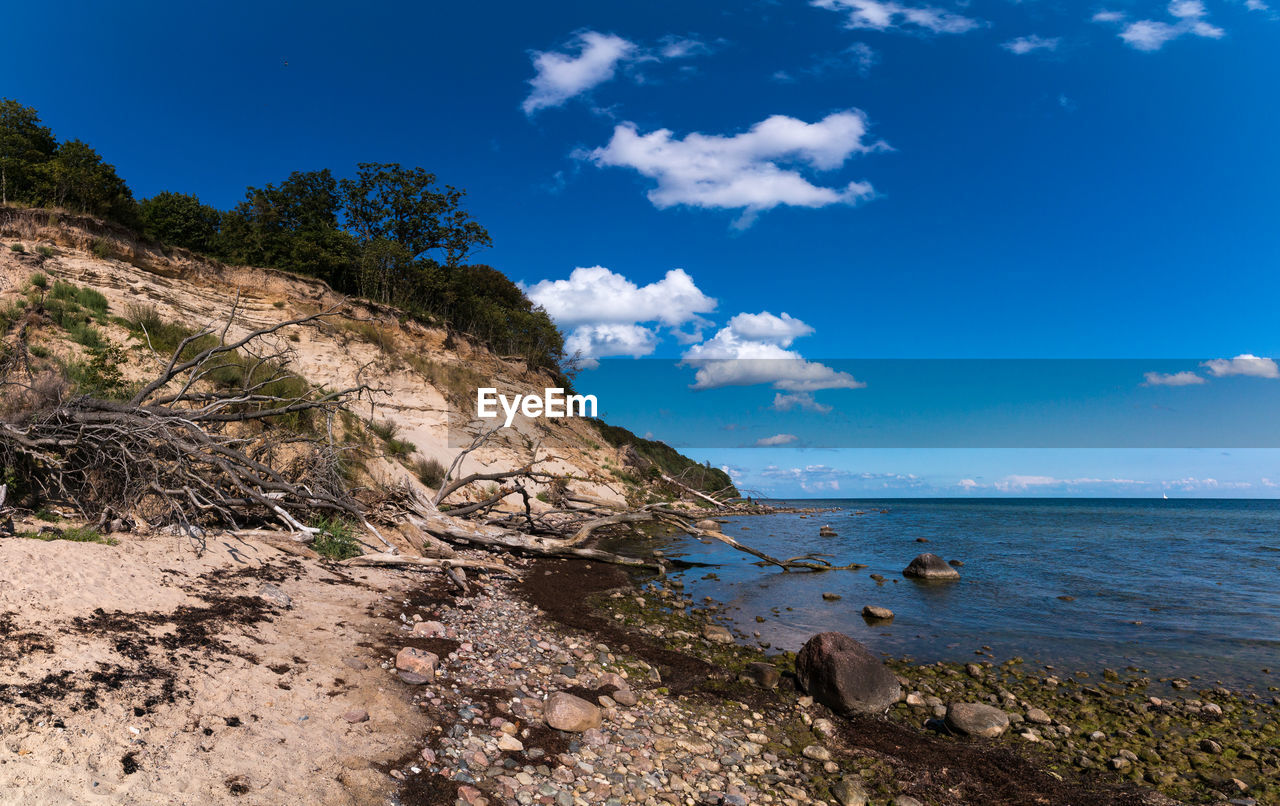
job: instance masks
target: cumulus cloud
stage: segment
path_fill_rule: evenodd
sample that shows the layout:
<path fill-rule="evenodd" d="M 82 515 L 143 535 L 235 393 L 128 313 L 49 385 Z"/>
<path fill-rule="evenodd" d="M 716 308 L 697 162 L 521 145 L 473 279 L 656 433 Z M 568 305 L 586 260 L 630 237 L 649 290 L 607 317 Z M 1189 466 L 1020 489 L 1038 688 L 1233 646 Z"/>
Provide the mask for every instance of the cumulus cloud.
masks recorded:
<path fill-rule="evenodd" d="M 1148 372 L 1144 374 L 1144 386 L 1180 386 L 1197 385 L 1207 383 L 1206 379 L 1192 371 L 1182 371 L 1173 373 Z"/>
<path fill-rule="evenodd" d="M 1214 377 L 1243 376 L 1272 379 L 1280 379 L 1280 369 L 1274 359 L 1260 357 L 1250 354 L 1243 354 L 1231 359 L 1216 359 L 1205 362 L 1201 365 Z"/>
<path fill-rule="evenodd" d="M 840 167 L 853 156 L 888 147 L 880 142 L 866 142 L 868 124 L 865 115 L 857 109 L 834 113 L 815 123 L 777 114 L 752 126 L 748 131 L 732 135 L 711 135 L 694 132 L 678 139 L 668 128 L 641 134 L 633 122 L 617 125 L 608 144 L 579 155 L 599 167 L 626 167 L 656 182 L 646 196 L 659 210 L 679 205 L 711 209 L 743 210 L 735 226 L 748 227 L 758 213 L 781 205 L 814 208 L 837 204 L 852 204 L 874 197 L 872 185 L 858 180 L 838 188 L 815 184 L 800 173 L 804 167 L 826 172 Z"/>
<path fill-rule="evenodd" d="M 1022 36 L 1005 42 L 1000 46 L 1017 55 L 1024 55 L 1038 50 L 1055 51 L 1061 42 L 1060 37 L 1046 38 L 1033 34 L 1026 36 Z"/>
<path fill-rule="evenodd" d="M 975 19 L 934 7 L 907 5 L 889 0 L 811 0 L 814 6 L 847 15 L 846 27 L 856 29 L 888 30 L 902 28 L 938 34 L 958 34 L 970 31 L 982 24 Z"/>
<path fill-rule="evenodd" d="M 637 44 L 618 36 L 589 30 L 578 33 L 566 48 L 572 52 L 536 52 L 532 54 L 535 76 L 529 81 L 531 92 L 521 105 L 526 115 L 532 115 L 541 109 L 561 106 L 570 99 L 587 92 L 614 77 L 620 63 L 634 57 L 638 50 Z"/>
<path fill-rule="evenodd" d="M 798 440 L 798 436 L 791 434 L 781 433 L 771 436 L 762 438 L 756 441 L 756 446 L 761 447 L 768 447 L 779 446 L 789 444 Z"/>
<path fill-rule="evenodd" d="M 620 69 L 628 69 L 636 81 L 642 80 L 638 64 L 679 60 L 710 53 L 712 48 L 706 43 L 694 37 L 666 36 L 649 48 L 616 35 L 585 30 L 579 32 L 559 51 L 535 51 L 531 53 L 535 76 L 529 81 L 531 92 L 521 105 L 525 114 L 531 116 L 542 109 L 557 107 L 615 78 Z"/>
<path fill-rule="evenodd" d="M 683 356 L 685 364 L 696 367 L 694 389 L 767 384 L 778 390 L 793 393 L 809 393 L 825 389 L 858 389 L 866 385 L 847 373 L 838 371 L 820 363 L 806 360 L 797 352 L 786 348 L 795 337 L 813 331 L 806 324 L 785 314 L 780 318 L 764 312 L 758 314 L 736 316 L 710 339 L 689 348 Z"/>
<path fill-rule="evenodd" d="M 656 348 L 659 338 L 657 331 L 635 324 L 612 323 L 608 324 L 585 324 L 573 329 L 565 340 L 565 350 L 570 355 L 578 355 L 588 359 L 616 356 L 640 357 L 651 354 Z"/>
<path fill-rule="evenodd" d="M 796 338 L 814 333 L 813 328 L 804 322 L 785 313 L 778 317 L 766 311 L 758 314 L 738 313 L 729 322 L 729 327 L 741 338 L 751 340 L 773 342 L 788 348 Z"/>
<path fill-rule="evenodd" d="M 699 315 L 714 311 L 717 303 L 697 287 L 692 277 L 682 269 L 671 269 L 661 280 L 641 286 L 604 266 L 575 268 L 568 279 L 540 281 L 532 285 L 520 285 L 530 300 L 545 309 L 557 324 L 568 331 L 566 351 L 588 358 L 628 355 L 636 357 L 651 354 L 659 342 L 659 332 L 643 323 L 654 323 L 670 328 L 679 340 L 701 339 L 700 329 L 710 324 Z M 676 329 L 687 326 L 696 330 L 690 334 Z"/>
<path fill-rule="evenodd" d="M 1166 10 L 1175 21 L 1169 22 L 1146 19 L 1138 20 L 1125 24 L 1118 35 L 1127 45 L 1139 51 L 1152 52 L 1159 50 L 1168 42 L 1186 35 L 1217 39 L 1225 35 L 1223 30 L 1205 21 L 1207 12 L 1201 0 L 1171 0 Z M 1124 21 L 1124 15 L 1118 12 L 1103 11 L 1096 14 L 1092 18 L 1095 22 L 1112 23 Z"/>
<path fill-rule="evenodd" d="M 776 411 L 786 412 L 797 408 L 823 414 L 829 413 L 834 409 L 830 406 L 822 404 L 815 400 L 812 394 L 807 392 L 801 392 L 785 394 L 780 392 L 775 395 L 772 407 Z"/>
<path fill-rule="evenodd" d="M 1252 11 L 1270 11 L 1270 6 L 1262 0 L 1245 0 L 1245 8 Z"/>

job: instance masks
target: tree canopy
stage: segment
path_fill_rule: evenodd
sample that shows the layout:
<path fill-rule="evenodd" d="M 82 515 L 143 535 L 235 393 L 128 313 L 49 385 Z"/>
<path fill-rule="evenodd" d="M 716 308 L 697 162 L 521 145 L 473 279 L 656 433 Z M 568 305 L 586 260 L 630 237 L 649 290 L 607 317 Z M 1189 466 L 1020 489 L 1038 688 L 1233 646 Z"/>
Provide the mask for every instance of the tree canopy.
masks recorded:
<path fill-rule="evenodd" d="M 0 101 L 0 202 L 59 208 L 95 215 L 140 231 L 145 238 L 203 253 L 230 262 L 277 268 L 321 278 L 337 290 L 399 307 L 412 316 L 468 333 L 499 352 L 522 355 L 535 367 L 558 371 L 563 358 L 563 337 L 544 311 L 534 306 L 516 285 L 494 267 L 468 263 L 475 251 L 492 246 L 491 236 L 463 207 L 466 191 L 439 183 L 437 176 L 423 168 L 390 163 L 360 163 L 352 177 L 336 178 L 330 170 L 295 171 L 276 184 L 247 188 L 244 200 L 227 212 L 204 204 L 194 195 L 166 190 L 138 203 L 114 168 L 86 143 L 75 139 L 59 143 L 34 109 L 8 99 Z"/>

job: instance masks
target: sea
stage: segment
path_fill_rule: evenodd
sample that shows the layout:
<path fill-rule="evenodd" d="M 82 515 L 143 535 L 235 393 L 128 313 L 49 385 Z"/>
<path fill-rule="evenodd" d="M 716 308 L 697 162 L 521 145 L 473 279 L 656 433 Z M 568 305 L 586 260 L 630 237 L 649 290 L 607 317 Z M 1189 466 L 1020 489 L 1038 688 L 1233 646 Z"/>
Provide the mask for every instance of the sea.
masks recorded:
<path fill-rule="evenodd" d="M 819 552 L 836 565 L 859 563 L 867 568 L 820 573 L 786 572 L 754 564 L 756 559 L 716 541 L 670 535 L 645 541 L 643 546 L 698 565 L 674 573 L 697 602 L 711 596 L 741 631 L 774 649 L 798 649 L 812 634 L 835 629 L 879 652 L 922 662 L 1022 659 L 1064 671 L 1136 668 L 1155 677 L 1191 677 L 1264 692 L 1280 683 L 1280 500 L 1050 499 L 965 499 L 838 499 L 770 503 L 836 510 L 806 517 L 796 514 L 732 517 L 722 526 L 725 534 L 778 558 Z M 922 583 L 901 576 L 913 557 L 925 551 L 962 563 L 959 582 Z M 896 616 L 890 623 L 864 621 L 860 611 L 868 604 L 890 608 Z M 830 526 L 837 536 L 819 536 L 821 526 Z M 613 545 L 613 549 L 637 549 L 638 543 Z"/>

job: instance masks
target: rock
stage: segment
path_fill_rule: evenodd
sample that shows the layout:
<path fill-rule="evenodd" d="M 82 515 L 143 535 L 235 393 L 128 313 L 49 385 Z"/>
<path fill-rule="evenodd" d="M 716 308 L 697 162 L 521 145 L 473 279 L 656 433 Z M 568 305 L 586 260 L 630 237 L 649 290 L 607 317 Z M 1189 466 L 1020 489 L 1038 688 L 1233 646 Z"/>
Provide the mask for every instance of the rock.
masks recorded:
<path fill-rule="evenodd" d="M 780 681 L 780 673 L 776 666 L 772 664 L 760 662 L 753 662 L 748 665 L 746 671 L 753 681 L 762 688 L 771 689 L 776 687 Z"/>
<path fill-rule="evenodd" d="M 834 601 L 842 599 L 842 596 L 833 592 L 823 592 L 821 595 L 824 600 L 829 601 Z"/>
<path fill-rule="evenodd" d="M 706 531 L 721 532 L 721 526 L 717 521 L 709 519 L 706 519 L 695 522 L 695 528 Z"/>
<path fill-rule="evenodd" d="M 502 751 L 513 752 L 524 751 L 524 746 L 522 742 L 514 737 L 503 733 L 498 737 L 497 744 L 497 748 Z"/>
<path fill-rule="evenodd" d="M 831 789 L 832 794 L 841 806 L 867 806 L 870 798 L 860 782 L 846 778 L 836 783 Z"/>
<path fill-rule="evenodd" d="M 611 698 L 617 703 L 625 707 L 634 707 L 638 702 L 638 697 L 634 691 L 629 688 L 616 690 Z"/>
<path fill-rule="evenodd" d="M 435 672 L 439 659 L 437 655 L 410 647 L 403 647 L 397 655 L 395 663 L 396 667 L 402 674 L 402 679 L 405 679 L 405 673 L 426 679 L 420 682 L 432 682 L 435 678 Z M 406 679 L 406 682 L 419 682 L 412 679 Z"/>
<path fill-rule="evenodd" d="M 866 605 L 862 610 L 861 614 L 864 619 L 870 621 L 890 621 L 894 619 L 895 614 L 890 609 L 873 605 Z"/>
<path fill-rule="evenodd" d="M 291 598 L 275 585 L 270 583 L 264 583 L 260 588 L 258 593 L 259 597 L 281 608 L 289 608 L 292 604 Z"/>
<path fill-rule="evenodd" d="M 705 639 L 714 643 L 723 644 L 729 644 L 735 642 L 732 633 L 726 628 L 722 626 L 713 624 L 708 624 L 702 629 L 702 634 Z"/>
<path fill-rule="evenodd" d="M 959 579 L 960 575 L 958 571 L 935 554 L 925 553 L 916 557 L 902 573 L 905 577 L 929 580 L 950 580 Z"/>
<path fill-rule="evenodd" d="M 1206 738 L 1199 741 L 1199 749 L 1204 752 L 1216 755 L 1221 754 L 1223 751 L 1222 746 L 1217 742 L 1211 739 Z"/>
<path fill-rule="evenodd" d="M 904 795 L 898 795 L 892 802 L 892 806 L 923 806 L 922 802 L 910 796 Z"/>
<path fill-rule="evenodd" d="M 544 706 L 544 719 L 547 725 L 558 730 L 581 733 L 591 729 L 600 727 L 602 720 L 601 710 L 593 704 L 573 695 L 563 692 L 555 692 L 549 696 Z"/>
<path fill-rule="evenodd" d="M 1026 719 L 1032 723 L 1042 725 L 1049 725 L 1052 721 L 1046 712 L 1037 708 L 1032 708 L 1026 711 Z"/>
<path fill-rule="evenodd" d="M 907 695 L 904 701 L 907 706 L 921 708 L 926 706 L 926 702 L 923 695 L 917 692 L 912 692 Z"/>
<path fill-rule="evenodd" d="M 349 723 L 353 724 L 367 722 L 369 719 L 369 715 L 367 711 L 362 709 L 354 709 L 347 712 L 343 715 L 343 719 Z"/>
<path fill-rule="evenodd" d="M 368 669 L 368 665 L 363 661 L 357 658 L 344 658 L 343 663 L 350 668 L 357 670 L 364 670 Z"/>
<path fill-rule="evenodd" d="M 810 759 L 823 762 L 831 760 L 832 756 L 829 750 L 820 745 L 808 745 L 802 751 L 802 755 Z"/>
<path fill-rule="evenodd" d="M 1004 711 L 996 707 L 980 703 L 953 703 L 946 707 L 945 722 L 948 727 L 963 735 L 985 738 L 997 738 L 1007 730 L 1010 724 L 1008 716 Z"/>
<path fill-rule="evenodd" d="M 415 624 L 412 631 L 414 636 L 423 637 L 434 637 L 443 636 L 447 633 L 444 625 L 437 621 L 423 621 Z"/>
<path fill-rule="evenodd" d="M 797 677 L 803 689 L 819 701 L 838 712 L 845 713 L 882 713 L 898 700 L 901 694 L 901 686 L 896 678 L 879 659 L 854 639 L 837 632 L 825 632 L 810 638 L 802 648 L 796 659 Z"/>

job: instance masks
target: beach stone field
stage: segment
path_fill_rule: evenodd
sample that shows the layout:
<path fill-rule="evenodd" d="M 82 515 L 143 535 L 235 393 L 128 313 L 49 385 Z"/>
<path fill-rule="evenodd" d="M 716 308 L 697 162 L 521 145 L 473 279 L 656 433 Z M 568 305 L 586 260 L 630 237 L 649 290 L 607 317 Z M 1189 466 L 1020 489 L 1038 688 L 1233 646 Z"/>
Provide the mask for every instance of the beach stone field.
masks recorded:
<path fill-rule="evenodd" d="M 431 681 L 399 664 L 390 646 L 382 664 L 387 673 L 419 685 L 413 699 L 432 724 L 419 751 L 388 772 L 403 783 L 399 803 L 516 804 L 882 804 L 1013 803 L 1134 804 L 1208 803 L 1244 805 L 1278 803 L 1280 755 L 1275 697 L 1231 691 L 1204 681 L 1150 679 L 1138 669 L 1079 671 L 1028 668 L 1019 658 L 996 662 L 979 647 L 973 663 L 918 665 L 904 659 L 887 660 L 894 699 L 874 714 L 858 714 L 798 686 L 795 653 L 765 656 L 719 622 L 717 603 L 692 603 L 677 580 L 658 579 L 634 588 L 614 569 L 589 563 L 544 561 L 527 565 L 523 583 L 492 580 L 476 596 L 431 602 L 386 600 L 385 617 L 398 619 L 404 640 L 438 653 Z"/>

